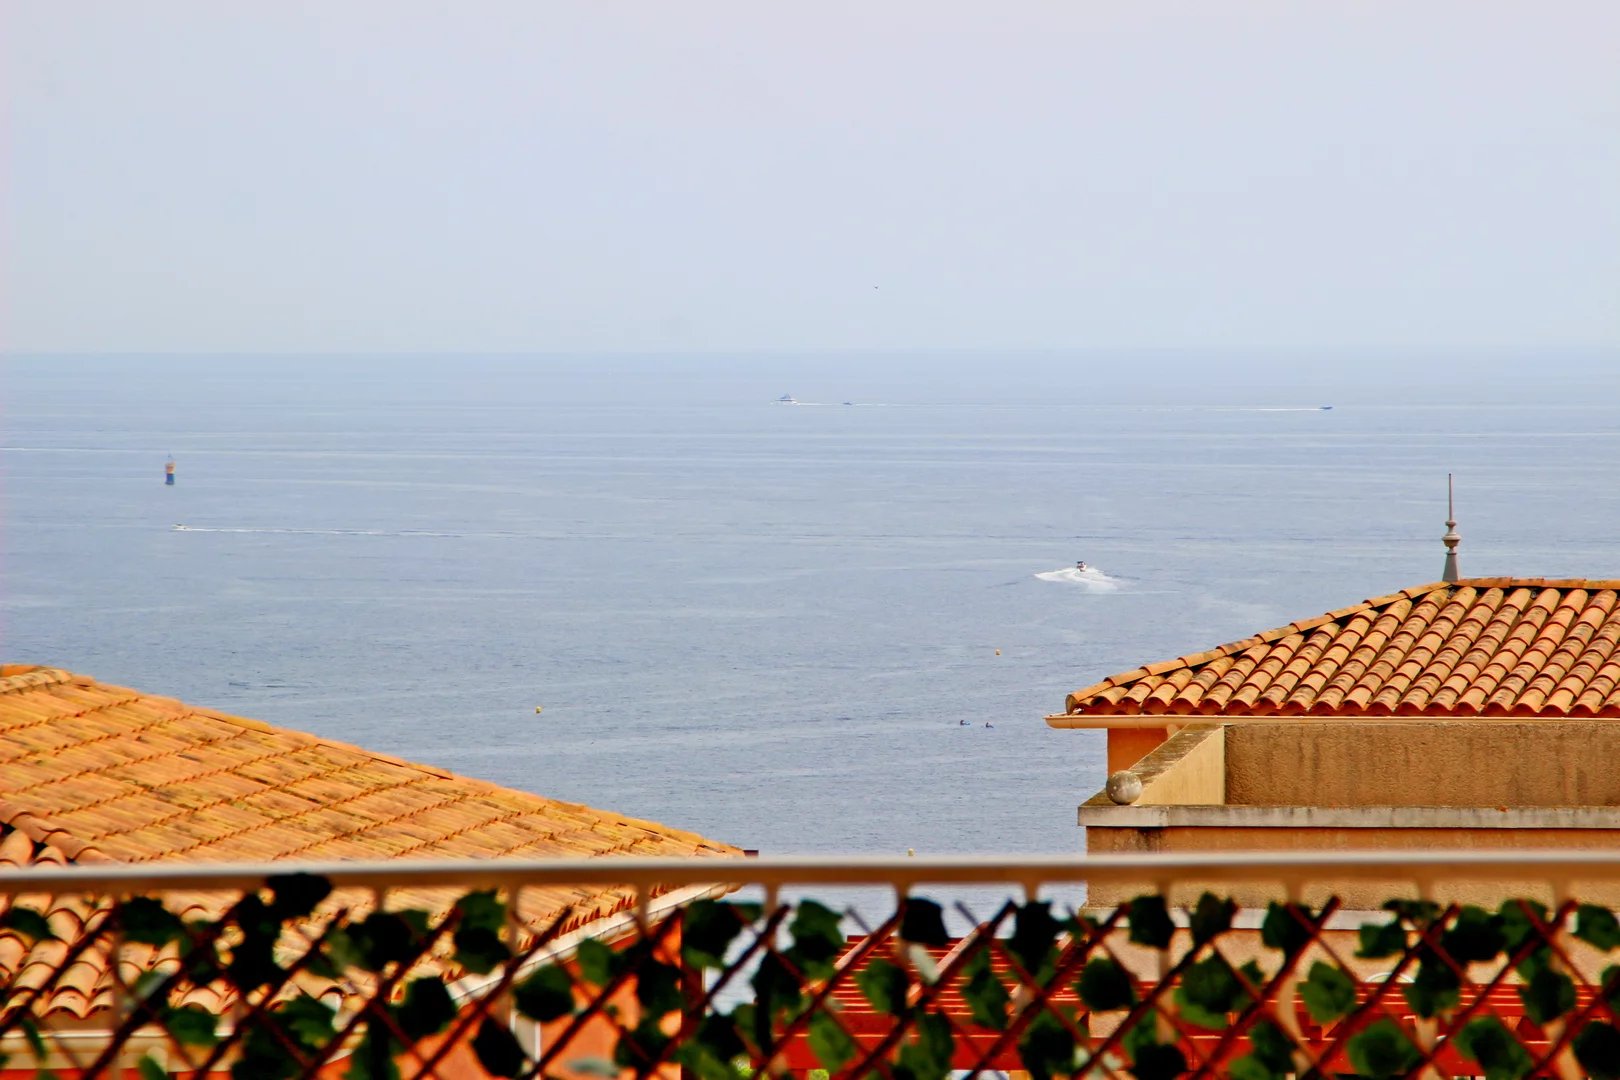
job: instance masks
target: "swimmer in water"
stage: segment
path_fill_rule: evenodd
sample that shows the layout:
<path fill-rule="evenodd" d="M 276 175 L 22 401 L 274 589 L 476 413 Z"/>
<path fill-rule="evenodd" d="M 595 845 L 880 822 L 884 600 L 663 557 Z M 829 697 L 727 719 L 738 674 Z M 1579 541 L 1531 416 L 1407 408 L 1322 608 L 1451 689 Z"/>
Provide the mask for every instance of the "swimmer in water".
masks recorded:
<path fill-rule="evenodd" d="M 1077 561 L 1076 566 L 1077 571 L 1084 571 L 1087 569 L 1086 564 L 1082 561 Z"/>

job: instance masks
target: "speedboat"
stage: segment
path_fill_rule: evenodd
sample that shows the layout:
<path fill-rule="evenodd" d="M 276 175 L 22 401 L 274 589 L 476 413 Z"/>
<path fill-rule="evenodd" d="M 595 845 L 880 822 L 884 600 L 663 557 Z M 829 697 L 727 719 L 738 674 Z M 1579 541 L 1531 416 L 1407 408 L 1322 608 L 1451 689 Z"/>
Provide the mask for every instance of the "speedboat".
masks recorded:
<path fill-rule="evenodd" d="M 777 404 L 790 405 L 797 405 L 798 403 L 794 397 L 790 394 L 785 394 L 775 400 Z"/>

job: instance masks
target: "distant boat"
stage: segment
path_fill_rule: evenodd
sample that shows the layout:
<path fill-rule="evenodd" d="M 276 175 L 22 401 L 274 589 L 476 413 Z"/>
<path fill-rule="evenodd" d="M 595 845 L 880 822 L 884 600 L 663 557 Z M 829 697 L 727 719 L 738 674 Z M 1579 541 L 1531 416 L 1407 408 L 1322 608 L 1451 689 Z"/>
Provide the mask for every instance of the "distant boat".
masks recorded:
<path fill-rule="evenodd" d="M 1325 405 L 1320 407 L 1320 411 L 1331 411 L 1334 407 L 1331 405 Z"/>
<path fill-rule="evenodd" d="M 798 403 L 794 397 L 790 394 L 785 394 L 775 400 L 777 404 L 790 405 L 797 405 Z"/>
<path fill-rule="evenodd" d="M 851 401 L 847 400 L 842 403 L 846 406 L 852 406 L 855 404 Z"/>

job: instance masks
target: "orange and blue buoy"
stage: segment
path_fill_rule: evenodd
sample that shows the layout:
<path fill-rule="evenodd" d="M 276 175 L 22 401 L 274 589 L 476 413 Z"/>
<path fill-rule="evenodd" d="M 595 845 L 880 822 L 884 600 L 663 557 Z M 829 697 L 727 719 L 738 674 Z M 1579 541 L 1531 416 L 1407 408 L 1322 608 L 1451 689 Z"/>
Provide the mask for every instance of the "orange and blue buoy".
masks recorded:
<path fill-rule="evenodd" d="M 165 484 L 172 487 L 175 483 L 175 461 L 171 458 L 165 463 Z"/>

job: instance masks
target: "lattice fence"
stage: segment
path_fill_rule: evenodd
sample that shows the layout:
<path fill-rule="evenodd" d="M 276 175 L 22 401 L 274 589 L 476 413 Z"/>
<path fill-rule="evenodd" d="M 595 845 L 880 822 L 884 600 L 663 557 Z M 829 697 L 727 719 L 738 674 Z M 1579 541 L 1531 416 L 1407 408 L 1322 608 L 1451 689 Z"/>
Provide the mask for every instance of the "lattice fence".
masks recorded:
<path fill-rule="evenodd" d="M 60 1076 L 230 1074 L 236 1077 L 692 1076 L 710 1079 L 811 1073 L 918 1080 L 963 1071 L 1023 1071 L 1035 1076 L 1230 1076 L 1251 1080 L 1297 1076 L 1620 1076 L 1620 968 L 1608 962 L 1620 942 L 1620 924 L 1607 906 L 1511 900 L 1494 909 L 1396 900 L 1368 919 L 1280 902 L 1252 911 L 1209 894 L 1185 909 L 1145 895 L 1113 910 L 1077 912 L 1046 902 L 1007 902 L 986 914 L 909 896 L 872 927 L 812 900 L 770 905 L 708 899 L 630 924 L 630 932 L 606 941 L 515 922 L 502 891 L 469 892 L 444 911 L 342 908 L 324 878 L 289 874 L 200 913 L 194 903 L 149 896 L 12 902 L 0 918 L 0 1076 L 49 1070 Z"/>

